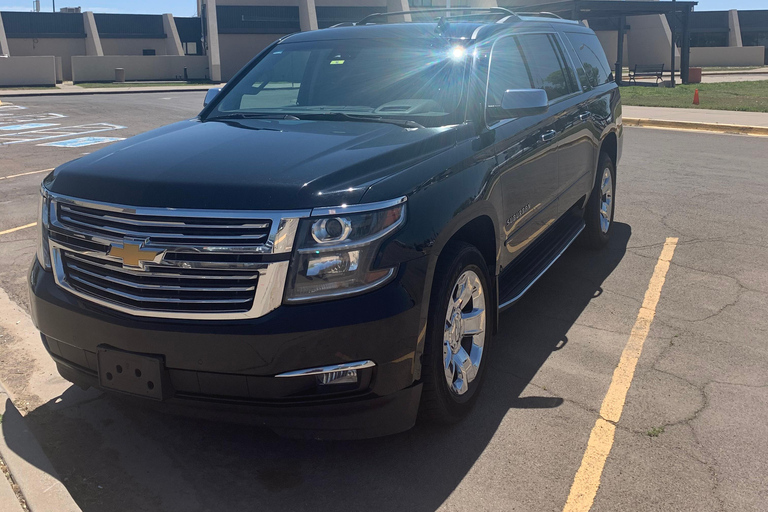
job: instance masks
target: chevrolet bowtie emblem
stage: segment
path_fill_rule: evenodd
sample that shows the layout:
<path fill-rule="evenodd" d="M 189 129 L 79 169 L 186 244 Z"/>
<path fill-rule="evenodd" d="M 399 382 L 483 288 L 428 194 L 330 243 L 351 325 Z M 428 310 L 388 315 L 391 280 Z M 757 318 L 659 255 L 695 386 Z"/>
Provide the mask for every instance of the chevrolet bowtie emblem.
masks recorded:
<path fill-rule="evenodd" d="M 165 251 L 160 251 L 143 248 L 143 243 L 133 243 L 125 242 L 121 245 L 117 244 L 111 244 L 108 255 L 116 257 L 121 259 L 124 267 L 130 267 L 144 269 L 144 262 L 152 262 L 156 261 L 157 256 L 162 254 Z"/>

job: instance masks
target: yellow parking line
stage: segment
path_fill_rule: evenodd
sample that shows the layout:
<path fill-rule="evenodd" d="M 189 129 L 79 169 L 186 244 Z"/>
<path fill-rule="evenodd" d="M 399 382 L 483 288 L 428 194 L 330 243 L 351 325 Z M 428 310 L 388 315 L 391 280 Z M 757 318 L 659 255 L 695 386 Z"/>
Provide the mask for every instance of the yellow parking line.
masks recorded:
<path fill-rule="evenodd" d="M 604 465 L 614 442 L 615 424 L 619 421 L 641 352 L 653 321 L 663 285 L 678 241 L 678 238 L 667 238 L 659 257 L 635 323 L 615 371 L 607 393 L 602 403 L 600 414 L 591 432 L 587 447 L 580 466 L 575 477 L 563 512 L 586 512 L 590 510 L 599 487 Z"/>
<path fill-rule="evenodd" d="M 22 173 L 8 176 L 0 177 L 0 181 L 3 180 L 29 175 L 41 173 L 45 172 L 49 172 L 53 170 L 53 168 L 49 168 L 51 169 L 47 169 Z"/>
<path fill-rule="evenodd" d="M 0 235 L 10 234 L 10 233 L 32 227 L 37 225 L 37 221 L 29 224 L 10 229 L 4 231 L 0 231 Z"/>

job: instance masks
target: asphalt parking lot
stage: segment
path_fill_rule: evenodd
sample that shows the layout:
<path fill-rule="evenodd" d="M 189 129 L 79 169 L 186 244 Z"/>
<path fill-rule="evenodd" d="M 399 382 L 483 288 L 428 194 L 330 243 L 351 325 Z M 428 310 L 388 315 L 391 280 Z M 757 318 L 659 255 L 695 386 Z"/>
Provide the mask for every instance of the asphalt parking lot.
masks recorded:
<path fill-rule="evenodd" d="M 767 138 L 627 127 L 623 159 L 618 167 L 615 230 L 609 246 L 599 253 L 572 246 L 519 303 L 502 316 L 484 392 L 471 416 L 452 429 L 421 425 L 404 434 L 369 441 L 323 442 L 287 440 L 251 427 L 162 415 L 104 395 L 70 386 L 55 377 L 52 365 L 23 312 L 27 307 L 25 276 L 35 250 L 35 228 L 8 231 L 35 222 L 41 172 L 110 143 L 76 147 L 40 145 L 86 137 L 124 138 L 198 113 L 204 92 L 6 99 L 17 108 L 11 123 L 0 120 L 0 234 L 0 270 L 0 377 L 73 497 L 84 511 L 125 510 L 257 510 L 261 511 L 382 510 L 432 511 L 436 510 L 563 511 L 621 356 L 641 313 L 666 241 L 678 239 L 613 439 L 592 511 L 768 511 L 768 283 L 768 149 Z M 2 127 L 36 123 L 56 126 L 8 130 Z M 57 131 L 16 138 L 35 129 Z"/>

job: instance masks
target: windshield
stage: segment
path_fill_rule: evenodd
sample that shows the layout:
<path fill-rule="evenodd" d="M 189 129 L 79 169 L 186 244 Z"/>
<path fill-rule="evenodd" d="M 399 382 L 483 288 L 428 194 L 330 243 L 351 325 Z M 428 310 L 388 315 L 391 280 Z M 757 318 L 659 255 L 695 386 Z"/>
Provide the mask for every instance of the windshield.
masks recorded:
<path fill-rule="evenodd" d="M 384 119 L 408 119 L 425 126 L 439 126 L 454 123 L 461 100 L 466 66 L 466 53 L 463 48 L 441 38 L 415 38 L 405 41 L 386 39 L 362 39 L 285 43 L 278 45 L 249 71 L 208 115 L 207 120 L 244 114 L 272 114 L 321 119 L 327 114 L 329 119 L 340 120 L 354 116 Z"/>

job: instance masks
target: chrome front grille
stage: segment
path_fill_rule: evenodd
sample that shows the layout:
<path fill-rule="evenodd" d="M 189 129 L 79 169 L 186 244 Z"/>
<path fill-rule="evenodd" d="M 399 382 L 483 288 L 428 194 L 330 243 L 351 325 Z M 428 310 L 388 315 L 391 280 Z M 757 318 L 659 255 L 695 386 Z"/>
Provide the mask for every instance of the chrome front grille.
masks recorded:
<path fill-rule="evenodd" d="M 117 301 L 134 308 L 150 309 L 154 311 L 197 311 L 203 308 L 208 311 L 249 311 L 252 307 L 259 275 L 257 270 L 243 270 L 223 273 L 215 270 L 180 269 L 166 270 L 151 267 L 144 271 L 132 271 L 124 268 L 118 263 L 80 255 L 63 250 L 61 255 L 65 275 L 73 287 L 81 292 L 109 301 Z"/>
<path fill-rule="evenodd" d="M 267 241 L 271 223 L 269 219 L 246 219 L 236 216 L 236 212 L 231 212 L 232 218 L 223 217 L 207 218 L 176 216 L 171 218 L 148 214 L 141 215 L 116 211 L 111 211 L 71 204 L 59 203 L 58 218 L 63 225 L 77 231 L 89 232 L 93 234 L 121 238 L 129 237 L 150 238 L 156 243 L 194 245 L 260 246 Z"/>
<path fill-rule="evenodd" d="M 232 319 L 259 317 L 277 308 L 281 303 L 293 243 L 299 219 L 309 215 L 308 211 L 278 212 L 259 212 L 141 208 L 85 201 L 51 194 L 49 238 L 56 282 L 63 288 L 78 296 L 107 307 L 134 315 L 163 318 Z M 131 262 L 121 251 L 129 246 L 140 254 L 150 255 Z"/>

